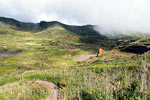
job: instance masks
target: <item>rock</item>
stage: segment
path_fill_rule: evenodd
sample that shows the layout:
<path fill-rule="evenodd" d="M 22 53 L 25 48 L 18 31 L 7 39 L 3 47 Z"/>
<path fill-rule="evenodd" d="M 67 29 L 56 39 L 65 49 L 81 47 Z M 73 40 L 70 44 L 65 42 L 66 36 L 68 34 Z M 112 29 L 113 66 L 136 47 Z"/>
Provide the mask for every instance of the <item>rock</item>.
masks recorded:
<path fill-rule="evenodd" d="M 101 48 L 98 50 L 97 57 L 101 56 L 104 52 L 105 51 Z"/>
<path fill-rule="evenodd" d="M 87 63 L 92 62 L 98 59 L 94 57 L 93 58 L 85 60 L 84 62 Z"/>
<path fill-rule="evenodd" d="M 111 54 L 115 54 L 117 52 L 115 50 L 111 50 L 110 52 Z"/>

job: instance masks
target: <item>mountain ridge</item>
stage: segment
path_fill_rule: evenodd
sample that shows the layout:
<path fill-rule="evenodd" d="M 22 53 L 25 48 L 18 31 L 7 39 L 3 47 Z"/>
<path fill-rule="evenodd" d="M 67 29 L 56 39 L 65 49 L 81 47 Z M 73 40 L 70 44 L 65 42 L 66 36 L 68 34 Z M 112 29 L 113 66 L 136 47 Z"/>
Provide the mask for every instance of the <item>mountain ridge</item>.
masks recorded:
<path fill-rule="evenodd" d="M 91 33 L 96 34 L 100 34 L 95 30 L 94 29 L 95 25 L 84 25 L 80 26 L 74 25 L 70 25 L 64 24 L 58 21 L 53 21 L 49 22 L 45 21 L 41 21 L 38 23 L 26 22 L 22 22 L 12 18 L 0 17 L 0 22 L 4 23 L 8 25 L 14 26 L 16 28 L 20 30 L 29 31 L 34 31 L 38 32 L 36 31 L 41 31 L 47 28 L 55 25 L 59 25 L 70 31 L 75 32 L 78 34 L 86 35 Z"/>
<path fill-rule="evenodd" d="M 102 45 L 104 47 L 108 47 L 106 45 L 113 45 L 111 44 L 112 40 L 113 42 L 116 40 L 110 39 L 104 35 L 101 34 L 95 30 L 94 29 L 95 26 L 93 25 L 85 25 L 81 26 L 73 25 L 68 25 L 61 23 L 57 21 L 48 22 L 44 21 L 42 21 L 39 23 L 37 23 L 21 22 L 11 18 L 0 17 L 0 22 L 5 23 L 3 24 L 9 25 L 11 29 L 13 29 L 26 32 L 35 33 L 46 31 L 46 29 L 51 28 L 54 26 L 60 26 L 65 29 L 69 32 L 74 34 L 75 35 L 79 36 L 80 40 L 80 42 L 88 44 L 90 44 Z M 9 33 L 6 31 L 10 29 L 3 30 L 5 31 L 3 32 L 2 30 L 5 28 L 2 28 L 1 33 Z M 61 34 L 63 37 L 63 32 L 58 33 Z M 105 43 L 104 42 L 104 41 L 109 41 Z M 47 32 L 45 33 L 49 34 L 49 32 Z M 111 49 L 112 46 L 110 46 Z M 106 44 L 104 45 L 101 44 Z"/>

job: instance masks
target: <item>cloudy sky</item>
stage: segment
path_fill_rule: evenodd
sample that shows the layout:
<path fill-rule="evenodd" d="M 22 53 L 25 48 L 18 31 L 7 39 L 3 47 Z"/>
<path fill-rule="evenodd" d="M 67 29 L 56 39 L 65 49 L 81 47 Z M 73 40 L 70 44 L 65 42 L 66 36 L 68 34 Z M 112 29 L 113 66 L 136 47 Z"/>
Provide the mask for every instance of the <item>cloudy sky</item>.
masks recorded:
<path fill-rule="evenodd" d="M 97 29 L 101 29 L 105 31 L 112 31 L 131 32 L 135 32 L 150 33 L 150 0 L 0 0 L 0 16 L 2 16 L 14 18 L 21 21 L 30 22 L 38 22 L 42 20 L 51 21 L 57 20 L 67 24 L 77 24 L 75 25 L 93 24 L 98 25 Z"/>

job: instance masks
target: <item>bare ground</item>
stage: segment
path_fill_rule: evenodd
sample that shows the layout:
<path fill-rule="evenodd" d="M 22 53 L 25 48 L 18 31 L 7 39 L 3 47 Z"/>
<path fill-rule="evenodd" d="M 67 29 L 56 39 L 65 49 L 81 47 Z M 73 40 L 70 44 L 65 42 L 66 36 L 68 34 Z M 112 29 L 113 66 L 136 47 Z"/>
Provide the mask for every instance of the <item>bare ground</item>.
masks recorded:
<path fill-rule="evenodd" d="M 83 61 L 91 58 L 92 57 L 96 57 L 98 55 L 96 54 L 80 54 L 82 55 L 77 55 L 73 56 L 72 60 L 73 59 L 75 61 Z"/>

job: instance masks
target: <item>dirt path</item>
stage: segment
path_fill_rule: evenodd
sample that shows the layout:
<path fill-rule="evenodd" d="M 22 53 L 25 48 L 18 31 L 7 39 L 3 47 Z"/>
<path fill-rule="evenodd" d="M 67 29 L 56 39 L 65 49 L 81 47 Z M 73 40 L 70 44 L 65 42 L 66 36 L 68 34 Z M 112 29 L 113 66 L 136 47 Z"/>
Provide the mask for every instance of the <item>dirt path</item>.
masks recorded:
<path fill-rule="evenodd" d="M 98 55 L 96 54 L 83 54 L 79 55 L 76 55 L 71 58 L 75 61 L 83 61 L 91 58 L 92 57 L 96 57 Z"/>
<path fill-rule="evenodd" d="M 57 92 L 56 85 L 52 83 L 47 81 L 42 81 L 40 80 L 36 82 L 44 86 L 48 89 L 49 89 L 50 93 L 49 96 L 44 100 L 57 100 Z"/>

